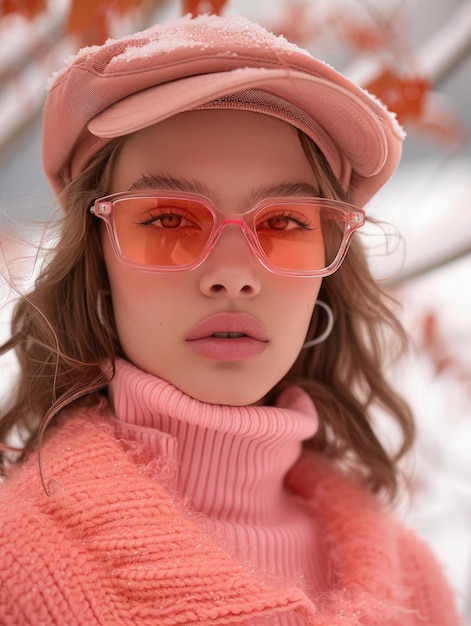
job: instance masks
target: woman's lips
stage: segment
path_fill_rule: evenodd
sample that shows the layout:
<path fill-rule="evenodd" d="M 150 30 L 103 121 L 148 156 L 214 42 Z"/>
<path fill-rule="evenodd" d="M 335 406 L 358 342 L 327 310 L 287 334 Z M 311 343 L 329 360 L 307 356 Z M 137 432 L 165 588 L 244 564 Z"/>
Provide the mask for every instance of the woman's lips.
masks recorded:
<path fill-rule="evenodd" d="M 256 318 L 244 313 L 219 313 L 209 317 L 194 326 L 185 338 L 191 350 L 201 356 L 218 361 L 237 361 L 249 359 L 262 353 L 268 346 L 268 336 L 262 324 Z"/>

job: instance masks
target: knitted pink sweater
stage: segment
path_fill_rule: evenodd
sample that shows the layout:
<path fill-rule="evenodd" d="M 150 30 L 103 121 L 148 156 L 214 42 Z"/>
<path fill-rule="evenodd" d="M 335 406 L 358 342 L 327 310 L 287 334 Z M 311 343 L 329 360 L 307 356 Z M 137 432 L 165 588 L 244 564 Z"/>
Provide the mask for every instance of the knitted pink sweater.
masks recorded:
<path fill-rule="evenodd" d="M 331 589 L 312 599 L 295 585 L 275 585 L 229 555 L 207 530 L 203 520 L 188 509 L 184 501 L 169 486 L 169 469 L 165 463 L 142 463 L 141 450 L 120 443 L 115 436 L 110 408 L 104 404 L 65 417 L 44 448 L 44 469 L 51 493 L 48 497 L 41 488 L 36 457 L 17 469 L 2 488 L 0 503 L 0 625 L 5 626 L 106 626 L 270 624 L 270 616 L 292 613 L 314 626 L 371 626 L 381 624 L 392 626 L 455 626 L 458 622 L 450 590 L 428 548 L 380 507 L 371 495 L 338 473 L 330 462 L 318 455 L 305 452 L 286 476 L 286 486 L 305 500 L 306 506 L 321 533 L 334 576 Z"/>

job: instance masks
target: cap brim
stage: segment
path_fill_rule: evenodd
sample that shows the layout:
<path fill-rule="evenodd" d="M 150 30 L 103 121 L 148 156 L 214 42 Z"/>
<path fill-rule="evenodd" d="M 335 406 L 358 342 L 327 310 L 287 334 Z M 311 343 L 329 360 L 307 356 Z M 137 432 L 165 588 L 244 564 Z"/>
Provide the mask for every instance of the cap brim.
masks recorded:
<path fill-rule="evenodd" d="M 220 72 L 197 75 L 162 84 L 137 92 L 114 104 L 89 121 L 88 130 L 97 137 L 110 139 L 138 131 L 179 113 L 197 108 L 213 100 L 248 89 L 259 89 L 284 99 L 303 110 L 313 121 L 308 128 L 302 123 L 294 124 L 309 134 L 329 161 L 335 175 L 339 177 L 342 166 L 338 159 L 346 157 L 357 174 L 363 177 L 373 177 L 382 170 L 388 157 L 388 140 L 376 110 L 372 112 L 372 107 L 379 106 L 330 81 L 294 70 L 284 69 L 244 68 L 226 72 Z"/>

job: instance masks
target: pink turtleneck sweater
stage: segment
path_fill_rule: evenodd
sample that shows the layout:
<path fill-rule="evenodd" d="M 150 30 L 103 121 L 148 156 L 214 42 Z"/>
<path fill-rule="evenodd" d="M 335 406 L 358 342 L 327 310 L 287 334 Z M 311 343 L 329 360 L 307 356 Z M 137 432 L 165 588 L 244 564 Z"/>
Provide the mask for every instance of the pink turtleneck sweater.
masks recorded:
<path fill-rule="evenodd" d="M 118 361 L 115 376 L 110 385 L 110 399 L 117 418 L 116 431 L 120 438 L 141 444 L 145 462 L 164 457 L 175 470 L 169 478 L 170 486 L 186 499 L 193 510 L 203 514 L 202 523 L 235 557 L 263 575 L 291 585 L 300 586 L 312 597 L 329 587 L 327 567 L 321 541 L 303 499 L 289 491 L 284 485 L 284 477 L 301 454 L 301 442 L 314 434 L 317 427 L 317 416 L 310 397 L 300 388 L 290 388 L 282 394 L 276 407 L 258 406 L 235 407 L 206 404 L 187 396 L 165 381 L 142 372 L 126 361 Z"/>

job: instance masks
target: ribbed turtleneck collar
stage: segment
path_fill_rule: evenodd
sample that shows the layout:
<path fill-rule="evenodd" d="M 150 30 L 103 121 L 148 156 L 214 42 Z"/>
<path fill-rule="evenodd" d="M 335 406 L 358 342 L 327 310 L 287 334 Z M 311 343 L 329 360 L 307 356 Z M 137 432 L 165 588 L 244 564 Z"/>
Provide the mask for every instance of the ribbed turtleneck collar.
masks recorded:
<path fill-rule="evenodd" d="M 250 497 L 267 506 L 274 506 L 285 475 L 297 459 L 301 451 L 301 442 L 314 434 L 317 427 L 317 417 L 312 401 L 303 390 L 293 387 L 284 391 L 276 406 L 223 406 L 204 403 L 188 396 L 164 380 L 143 372 L 128 362 L 121 360 L 116 363 L 116 372 L 110 386 L 110 398 L 121 428 L 134 439 L 144 444 L 152 455 L 165 453 L 176 461 L 179 468 L 177 485 L 178 491 L 194 501 L 198 509 L 207 514 L 225 517 L 236 511 L 221 510 L 214 493 L 220 488 L 223 492 L 250 491 Z M 209 492 L 214 494 L 211 502 L 206 499 Z M 205 494 L 203 503 L 201 492 Z"/>

